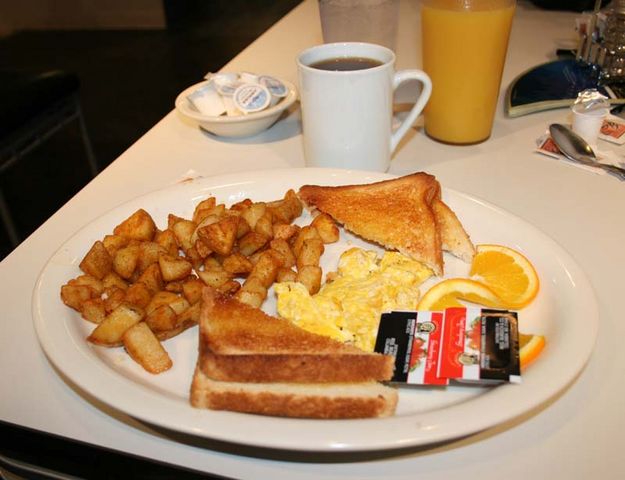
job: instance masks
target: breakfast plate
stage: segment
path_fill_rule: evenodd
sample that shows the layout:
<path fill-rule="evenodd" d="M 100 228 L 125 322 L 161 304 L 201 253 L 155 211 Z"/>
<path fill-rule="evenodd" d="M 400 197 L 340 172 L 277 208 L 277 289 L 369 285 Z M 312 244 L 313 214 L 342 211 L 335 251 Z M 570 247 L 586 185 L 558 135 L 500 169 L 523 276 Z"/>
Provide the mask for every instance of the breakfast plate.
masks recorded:
<path fill-rule="evenodd" d="M 388 418 L 357 420 L 304 420 L 196 409 L 189 405 L 189 389 L 197 355 L 197 327 L 163 343 L 175 365 L 160 375 L 148 374 L 120 348 L 109 349 L 92 345 L 84 341 L 94 326 L 61 302 L 59 292 L 61 285 L 80 274 L 78 264 L 92 245 L 139 208 L 147 210 L 161 228 L 165 225 L 169 213 L 190 218 L 197 203 L 211 194 L 227 205 L 250 197 L 257 202 L 279 199 L 290 188 L 296 189 L 303 184 L 337 185 L 374 182 L 394 177 L 386 174 L 332 169 L 285 169 L 243 173 L 195 179 L 139 197 L 115 208 L 81 229 L 54 254 L 41 272 L 33 294 L 33 312 L 35 328 L 42 347 L 53 364 L 74 383 L 96 398 L 125 413 L 153 424 L 194 435 L 230 442 L 263 447 L 307 451 L 354 451 L 392 449 L 428 444 L 456 438 L 489 428 L 528 412 L 551 398 L 573 381 L 591 355 L 597 330 L 598 316 L 594 293 L 584 273 L 567 252 L 540 230 L 512 214 L 479 199 L 453 190 L 443 188 L 443 199 L 456 213 L 475 243 L 498 243 L 517 249 L 531 259 L 540 277 L 542 287 L 534 302 L 518 313 L 521 332 L 545 335 L 548 343 L 541 356 L 524 371 L 521 385 L 508 384 L 495 387 L 459 386 L 423 388 L 401 388 L 396 415 Z M 321 262 L 324 273 L 335 270 L 338 256 L 349 246 L 360 246 L 375 250 L 379 248 L 341 230 L 341 241 L 327 246 Z M 450 256 L 445 256 L 446 277 L 466 276 L 470 266 Z M 272 291 L 262 309 L 275 313 L 275 300 Z M 297 223 L 308 224 L 311 217 L 305 212 Z"/>

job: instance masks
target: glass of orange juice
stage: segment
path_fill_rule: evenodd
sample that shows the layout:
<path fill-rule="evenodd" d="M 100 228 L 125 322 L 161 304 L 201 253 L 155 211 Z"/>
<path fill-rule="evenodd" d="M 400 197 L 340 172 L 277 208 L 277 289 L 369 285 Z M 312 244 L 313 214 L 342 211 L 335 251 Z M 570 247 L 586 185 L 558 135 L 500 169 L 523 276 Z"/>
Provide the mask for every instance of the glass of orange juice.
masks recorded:
<path fill-rule="evenodd" d="M 421 11 L 423 62 L 423 69 L 431 78 L 433 87 L 431 96 L 425 110 L 425 129 L 428 136 L 440 141 L 453 144 L 470 144 L 482 142 L 490 137 L 496 107 L 511 25 L 515 8 L 515 0 L 424 0 Z"/>

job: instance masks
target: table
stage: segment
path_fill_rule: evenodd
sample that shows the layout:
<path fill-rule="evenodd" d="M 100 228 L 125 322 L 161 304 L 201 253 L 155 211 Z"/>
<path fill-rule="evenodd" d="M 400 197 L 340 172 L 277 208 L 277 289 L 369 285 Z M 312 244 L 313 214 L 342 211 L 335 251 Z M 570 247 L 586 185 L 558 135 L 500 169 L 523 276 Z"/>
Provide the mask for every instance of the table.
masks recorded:
<path fill-rule="evenodd" d="M 613 177 L 593 174 L 533 153 L 534 141 L 551 122 L 564 120 L 566 112 L 559 110 L 506 120 L 499 108 L 491 140 L 468 148 L 447 146 L 430 141 L 417 126 L 397 151 L 390 172 L 398 175 L 422 169 L 435 175 L 444 186 L 460 190 L 492 202 L 534 224 L 570 252 L 591 279 L 599 303 L 600 327 L 594 355 L 576 381 L 548 404 L 513 421 L 465 439 L 391 455 L 377 452 L 332 457 L 281 452 L 259 452 L 182 436 L 146 425 L 90 397 L 53 369 L 38 345 L 31 317 L 31 294 L 38 274 L 51 254 L 80 227 L 129 198 L 170 185 L 192 170 L 203 175 L 304 165 L 297 111 L 259 137 L 237 141 L 215 140 L 188 125 L 172 111 L 63 207 L 0 264 L 3 334 L 0 338 L 0 376 L 3 386 L 0 398 L 0 420 L 145 457 L 229 477 L 246 478 L 416 478 L 430 479 L 465 478 L 621 478 L 620 456 L 625 435 L 625 413 L 623 409 L 625 362 L 625 327 L 620 310 L 622 275 L 625 265 L 625 227 L 621 209 L 625 202 L 625 187 Z M 316 1 L 306 0 L 223 68 L 225 70 L 270 72 L 296 82 L 295 54 L 321 40 Z M 516 15 L 502 84 L 504 89 L 518 73 L 555 57 L 555 48 L 571 45 L 575 14 L 543 11 L 521 1 Z M 406 1 L 401 4 L 398 51 L 398 68 L 419 67 L 418 2 Z"/>

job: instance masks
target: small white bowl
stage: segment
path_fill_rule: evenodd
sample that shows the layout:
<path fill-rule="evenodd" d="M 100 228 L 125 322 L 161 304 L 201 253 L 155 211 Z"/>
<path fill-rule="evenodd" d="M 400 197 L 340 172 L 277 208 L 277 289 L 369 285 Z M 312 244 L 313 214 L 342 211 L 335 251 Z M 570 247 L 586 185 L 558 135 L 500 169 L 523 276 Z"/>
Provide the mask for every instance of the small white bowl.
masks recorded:
<path fill-rule="evenodd" d="M 202 114 L 190 106 L 187 96 L 208 83 L 207 81 L 196 84 L 188 88 L 178 95 L 175 102 L 176 109 L 184 116 L 195 121 L 204 129 L 216 135 L 226 137 L 245 137 L 255 135 L 268 128 L 275 123 L 282 113 L 294 103 L 297 98 L 297 92 L 294 85 L 287 81 L 279 79 L 288 89 L 287 95 L 276 105 L 258 112 L 233 116 L 210 116 Z"/>

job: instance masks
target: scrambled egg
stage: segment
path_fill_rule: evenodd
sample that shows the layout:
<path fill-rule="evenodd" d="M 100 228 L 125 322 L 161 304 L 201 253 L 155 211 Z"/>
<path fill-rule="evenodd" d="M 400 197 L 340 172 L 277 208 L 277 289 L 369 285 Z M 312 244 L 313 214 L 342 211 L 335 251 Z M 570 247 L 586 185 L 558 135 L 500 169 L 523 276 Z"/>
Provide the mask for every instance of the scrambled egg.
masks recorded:
<path fill-rule="evenodd" d="M 274 285 L 277 297 L 277 306 L 278 314 L 306 330 L 352 344 L 366 351 L 373 351 L 381 312 L 393 310 L 414 310 L 419 300 L 419 285 L 432 275 L 432 271 L 420 263 L 395 252 L 387 252 L 379 259 L 375 251 L 366 251 L 359 248 L 351 248 L 343 253 L 340 258 L 337 272 L 329 275 L 330 279 L 316 295 L 310 296 L 303 284 L 292 282 L 279 283 Z"/>

